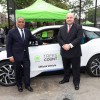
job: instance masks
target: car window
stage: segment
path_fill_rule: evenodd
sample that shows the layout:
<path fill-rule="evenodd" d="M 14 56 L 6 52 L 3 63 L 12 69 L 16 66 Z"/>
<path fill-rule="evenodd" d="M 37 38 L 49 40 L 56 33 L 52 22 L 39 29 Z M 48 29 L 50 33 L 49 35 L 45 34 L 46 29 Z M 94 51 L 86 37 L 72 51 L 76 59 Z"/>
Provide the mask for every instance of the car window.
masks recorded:
<path fill-rule="evenodd" d="M 47 30 L 43 30 L 35 34 L 36 37 L 40 39 L 44 42 L 49 43 L 47 44 L 52 44 L 57 43 L 57 39 L 58 31 L 60 29 L 45 29 Z"/>
<path fill-rule="evenodd" d="M 96 38 L 100 38 L 100 37 L 96 32 L 84 30 L 85 39 L 85 43 L 91 40 Z"/>
<path fill-rule="evenodd" d="M 90 39 L 100 38 L 100 36 L 97 34 L 95 33 L 97 32 L 85 31 L 85 35 Z"/>
<path fill-rule="evenodd" d="M 100 32 L 94 32 L 97 34 L 100 36 Z"/>

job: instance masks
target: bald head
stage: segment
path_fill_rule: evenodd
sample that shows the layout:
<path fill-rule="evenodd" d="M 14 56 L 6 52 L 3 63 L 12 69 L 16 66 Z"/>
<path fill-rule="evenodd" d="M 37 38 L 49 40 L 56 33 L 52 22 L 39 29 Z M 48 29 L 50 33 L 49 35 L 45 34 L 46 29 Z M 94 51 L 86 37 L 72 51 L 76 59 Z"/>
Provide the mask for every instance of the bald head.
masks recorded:
<path fill-rule="evenodd" d="M 24 18 L 20 17 L 19 17 L 16 22 L 17 27 L 20 27 L 18 28 L 23 29 L 25 25 L 25 21 Z"/>
<path fill-rule="evenodd" d="M 68 25 L 72 25 L 74 22 L 75 17 L 73 13 L 68 13 L 66 16 L 66 21 Z"/>
<path fill-rule="evenodd" d="M 75 18 L 74 14 L 73 13 L 69 13 L 66 15 L 66 19 L 68 16 L 71 16 Z"/>

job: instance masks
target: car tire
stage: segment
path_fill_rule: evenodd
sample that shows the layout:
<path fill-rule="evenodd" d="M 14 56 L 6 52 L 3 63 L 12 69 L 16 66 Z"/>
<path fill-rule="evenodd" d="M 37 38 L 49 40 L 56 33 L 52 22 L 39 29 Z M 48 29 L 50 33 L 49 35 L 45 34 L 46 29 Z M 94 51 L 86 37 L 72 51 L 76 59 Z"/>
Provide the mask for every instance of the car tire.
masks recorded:
<path fill-rule="evenodd" d="M 89 61 L 87 65 L 86 69 L 89 75 L 95 77 L 100 77 L 100 55 L 96 55 L 92 57 Z"/>
<path fill-rule="evenodd" d="M 4 86 L 12 86 L 16 84 L 15 78 L 15 74 L 13 64 L 9 61 L 3 61 L 5 62 L 1 62 L 0 65 L 0 84 Z"/>

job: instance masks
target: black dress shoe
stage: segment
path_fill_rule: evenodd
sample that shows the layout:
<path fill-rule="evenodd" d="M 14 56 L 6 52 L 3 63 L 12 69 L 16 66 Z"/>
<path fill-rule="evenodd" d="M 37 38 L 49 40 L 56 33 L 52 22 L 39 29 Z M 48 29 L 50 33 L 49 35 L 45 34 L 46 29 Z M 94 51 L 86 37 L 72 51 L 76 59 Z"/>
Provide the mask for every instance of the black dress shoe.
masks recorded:
<path fill-rule="evenodd" d="M 69 82 L 69 80 L 63 80 L 59 82 L 59 84 L 63 84 Z"/>
<path fill-rule="evenodd" d="M 29 87 L 25 87 L 28 91 L 33 92 L 33 91 L 32 87 L 28 86 Z"/>
<path fill-rule="evenodd" d="M 23 92 L 23 90 L 22 86 L 19 86 L 18 89 L 19 92 Z"/>
<path fill-rule="evenodd" d="M 75 90 L 79 90 L 79 85 L 75 85 Z"/>

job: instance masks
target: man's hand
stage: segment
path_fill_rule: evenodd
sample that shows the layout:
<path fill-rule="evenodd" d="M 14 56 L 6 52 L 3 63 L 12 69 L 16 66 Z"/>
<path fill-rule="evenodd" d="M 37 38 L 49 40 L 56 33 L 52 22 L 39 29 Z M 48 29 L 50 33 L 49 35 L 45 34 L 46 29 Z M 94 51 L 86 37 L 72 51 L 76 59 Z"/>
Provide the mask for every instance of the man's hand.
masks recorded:
<path fill-rule="evenodd" d="M 13 62 L 11 63 L 15 62 L 13 57 L 11 57 L 9 58 L 10 62 Z"/>
<path fill-rule="evenodd" d="M 65 44 L 61 47 L 63 47 L 63 49 L 67 51 L 71 48 L 69 44 Z"/>

